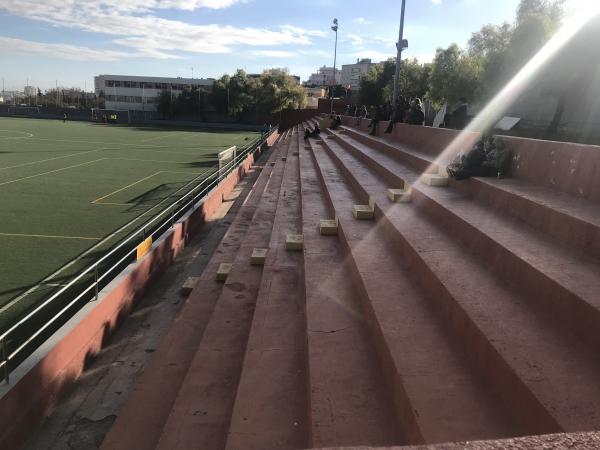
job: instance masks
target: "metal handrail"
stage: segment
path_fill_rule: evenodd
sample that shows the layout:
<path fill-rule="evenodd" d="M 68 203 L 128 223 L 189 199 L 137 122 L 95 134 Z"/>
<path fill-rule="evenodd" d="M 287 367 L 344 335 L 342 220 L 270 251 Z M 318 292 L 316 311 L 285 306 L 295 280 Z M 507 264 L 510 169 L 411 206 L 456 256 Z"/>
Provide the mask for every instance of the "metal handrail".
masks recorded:
<path fill-rule="evenodd" d="M 170 198 L 196 182 L 205 175 L 208 170 L 215 169 L 198 184 L 149 220 L 116 245 L 107 253 L 86 268 L 79 271 L 77 275 L 68 283 L 40 304 L 0 335 L 0 347 L 2 351 L 2 361 L 0 361 L 0 369 L 4 369 L 5 381 L 9 383 L 9 376 L 8 363 L 33 341 L 45 331 L 67 311 L 91 291 L 95 289 L 95 299 L 97 299 L 100 283 L 137 252 L 137 244 L 115 263 L 105 270 L 100 277 L 98 271 L 100 264 L 104 262 L 134 240 L 138 239 L 141 233 L 144 239 L 150 236 L 155 242 L 155 235 L 161 231 L 167 225 L 174 226 L 174 218 L 184 214 L 191 209 L 194 204 L 212 192 L 229 174 L 235 170 L 250 153 L 254 153 L 264 145 L 277 128 L 275 126 L 272 131 L 262 136 L 235 154 L 234 159 L 222 167 L 215 165 L 192 180 L 167 198 Z M 95 272 L 94 282 L 89 285 L 41 327 L 31 335 L 13 351 L 9 353 L 7 349 L 8 337 L 28 321 L 37 316 L 39 312 L 52 303 L 70 288 L 93 271 Z M 146 237 L 146 230 L 150 230 L 157 221 L 166 214 L 167 218 L 157 226 L 156 230 Z M 191 198 L 177 209 L 179 204 L 190 197 Z M 162 231 L 157 238 L 166 232 Z"/>

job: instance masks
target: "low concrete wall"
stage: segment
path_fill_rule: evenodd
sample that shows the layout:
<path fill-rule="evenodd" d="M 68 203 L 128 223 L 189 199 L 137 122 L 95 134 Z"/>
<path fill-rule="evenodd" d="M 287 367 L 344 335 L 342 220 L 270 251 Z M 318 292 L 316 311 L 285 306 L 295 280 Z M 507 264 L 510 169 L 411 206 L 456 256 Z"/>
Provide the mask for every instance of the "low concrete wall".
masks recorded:
<path fill-rule="evenodd" d="M 175 225 L 173 229 L 154 244 L 152 251 L 141 260 L 127 269 L 103 290 L 98 301 L 89 303 L 11 374 L 11 384 L 0 387 L 0 449 L 17 449 L 49 413 L 63 390 L 83 373 L 89 360 L 100 351 L 106 339 L 130 313 L 147 288 L 175 259 L 208 217 L 212 215 L 221 204 L 225 195 L 229 193 L 254 163 L 254 156 L 250 154 L 240 167 L 232 173 L 194 210 Z M 275 132 L 259 152 L 262 152 L 274 143 L 278 136 Z"/>
<path fill-rule="evenodd" d="M 592 201 L 600 201 L 600 146 L 502 136 L 507 146 L 514 153 L 510 173 L 512 178 L 521 179 Z M 437 158 L 446 148 L 451 150 L 444 160 L 449 161 L 455 153 L 467 151 L 481 137 L 478 133 L 403 124 L 396 124 L 392 134 L 382 134 L 388 125 L 388 121 L 379 123 L 377 135 L 391 141 L 417 150 Z M 343 124 L 367 132 L 370 120 L 344 117 Z"/>

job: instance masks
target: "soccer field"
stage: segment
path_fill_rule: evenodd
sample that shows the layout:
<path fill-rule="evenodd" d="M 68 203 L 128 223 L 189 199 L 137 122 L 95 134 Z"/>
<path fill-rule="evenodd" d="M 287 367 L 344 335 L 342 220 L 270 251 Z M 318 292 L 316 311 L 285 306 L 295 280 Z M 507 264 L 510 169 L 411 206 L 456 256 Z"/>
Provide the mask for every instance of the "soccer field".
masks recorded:
<path fill-rule="evenodd" d="M 9 322 L 56 289 L 87 262 L 91 261 L 173 200 L 175 193 L 196 177 L 209 172 L 217 162 L 218 152 L 234 145 L 241 147 L 247 145 L 259 137 L 259 132 L 214 131 L 142 126 L 115 126 L 99 124 L 14 118 L 0 118 L 0 305 L 0 330 Z M 68 264 L 67 268 L 55 273 Z"/>

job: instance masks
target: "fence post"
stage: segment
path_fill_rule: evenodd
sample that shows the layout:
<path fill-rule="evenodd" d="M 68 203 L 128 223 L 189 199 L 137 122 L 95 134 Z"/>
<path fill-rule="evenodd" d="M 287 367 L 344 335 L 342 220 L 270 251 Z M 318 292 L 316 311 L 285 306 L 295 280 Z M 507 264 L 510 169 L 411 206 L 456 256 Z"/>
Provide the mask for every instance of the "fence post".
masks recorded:
<path fill-rule="evenodd" d="M 98 264 L 96 264 L 94 274 L 95 272 L 95 300 L 98 301 L 99 295 L 99 287 L 98 282 L 99 284 L 98 278 L 99 280 L 98 271 Z"/>
<path fill-rule="evenodd" d="M 7 345 L 7 340 L 5 337 L 0 343 L 1 349 L 2 359 L 4 363 L 4 379 L 6 383 L 6 384 L 10 384 L 9 372 L 8 361 L 8 352 L 6 347 Z"/>

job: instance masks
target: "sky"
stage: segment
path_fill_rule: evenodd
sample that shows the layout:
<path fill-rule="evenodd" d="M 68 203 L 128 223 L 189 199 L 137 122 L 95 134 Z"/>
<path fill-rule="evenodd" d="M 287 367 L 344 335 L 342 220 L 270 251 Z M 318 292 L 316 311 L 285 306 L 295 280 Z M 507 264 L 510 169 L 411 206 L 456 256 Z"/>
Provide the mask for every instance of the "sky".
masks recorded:
<path fill-rule="evenodd" d="M 394 55 L 399 26 L 400 0 L 97 0 L 0 0 L 0 73 L 6 90 L 22 89 L 27 82 L 44 90 L 56 86 L 93 89 L 93 76 L 101 74 L 190 77 L 215 78 L 240 68 L 250 73 L 259 73 L 267 67 L 284 67 L 305 80 L 322 65 L 333 66 L 335 33 L 329 29 L 334 17 L 339 19 L 337 67 L 366 57 L 378 62 Z M 518 0 L 407 0 L 405 34 L 410 49 L 402 57 L 415 57 L 424 62 L 431 61 L 437 47 L 446 47 L 454 41 L 464 47 L 471 33 L 488 23 L 513 22 Z"/>

